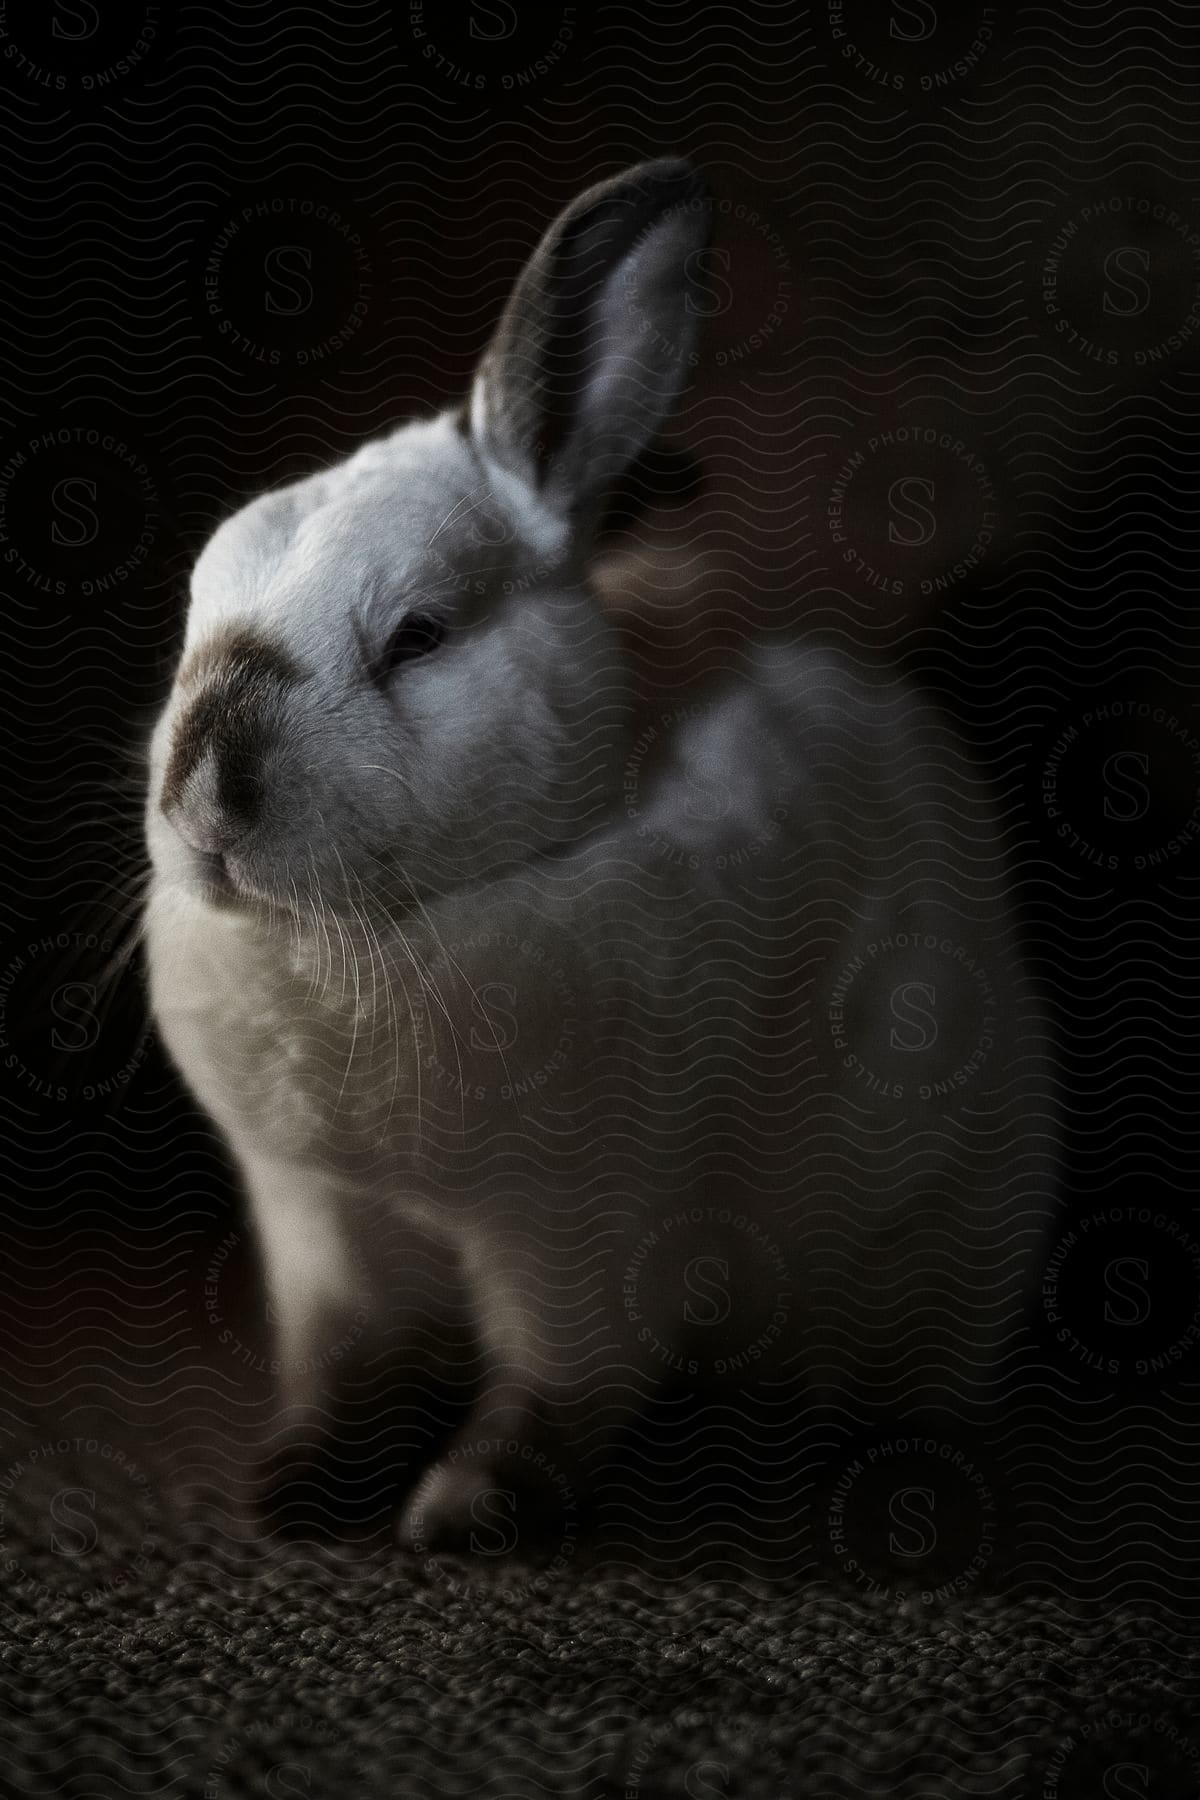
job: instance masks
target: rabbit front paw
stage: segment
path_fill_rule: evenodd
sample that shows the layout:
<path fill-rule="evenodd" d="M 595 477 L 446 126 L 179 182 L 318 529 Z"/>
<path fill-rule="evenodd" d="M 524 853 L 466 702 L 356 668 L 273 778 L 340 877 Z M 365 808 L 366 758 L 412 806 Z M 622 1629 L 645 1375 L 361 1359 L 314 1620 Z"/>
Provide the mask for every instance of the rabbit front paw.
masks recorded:
<path fill-rule="evenodd" d="M 584 1486 L 578 1463 L 554 1437 L 531 1420 L 497 1435 L 493 1421 L 470 1420 L 426 1471 L 411 1494 L 400 1522 L 400 1539 L 419 1557 L 443 1551 L 464 1552 L 480 1557 L 509 1558 L 538 1554 L 550 1547 L 568 1556 L 574 1553 L 584 1509 Z"/>

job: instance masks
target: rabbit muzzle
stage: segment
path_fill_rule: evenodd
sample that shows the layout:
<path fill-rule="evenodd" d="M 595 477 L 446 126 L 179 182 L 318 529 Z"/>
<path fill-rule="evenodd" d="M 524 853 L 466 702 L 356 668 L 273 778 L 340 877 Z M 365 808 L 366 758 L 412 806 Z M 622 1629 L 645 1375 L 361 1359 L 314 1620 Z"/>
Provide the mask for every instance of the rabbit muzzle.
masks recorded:
<path fill-rule="evenodd" d="M 263 815 L 267 786 L 264 776 L 266 762 L 278 744 L 287 693 L 302 677 L 289 658 L 264 641 L 242 632 L 205 646 L 182 666 L 176 687 L 182 702 L 172 732 L 170 751 L 161 785 L 160 808 L 179 837 L 200 858 L 199 871 L 218 881 L 228 875 L 227 856 L 250 837 Z"/>

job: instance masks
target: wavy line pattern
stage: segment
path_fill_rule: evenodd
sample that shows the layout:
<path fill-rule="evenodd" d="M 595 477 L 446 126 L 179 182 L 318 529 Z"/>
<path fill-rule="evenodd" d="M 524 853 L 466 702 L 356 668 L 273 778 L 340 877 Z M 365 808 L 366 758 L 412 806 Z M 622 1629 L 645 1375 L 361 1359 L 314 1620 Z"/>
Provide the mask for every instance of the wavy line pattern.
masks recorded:
<path fill-rule="evenodd" d="M 1182 0 L 1040 4 L 548 4 L 228 0 L 111 9 L 61 0 L 2 9 L 4 294 L 13 348 L 0 402 L 6 880 L 0 896 L 0 1158 L 8 1197 L 0 1337 L 0 1672 L 8 1792 L 38 1796 L 334 1793 L 529 1796 L 1194 1793 L 1200 1778 L 1196 1649 L 1200 1252 L 1195 1200 L 1200 742 L 1194 505 L 1200 329 L 1196 18 Z M 582 188 L 646 158 L 683 153 L 713 181 L 715 237 L 692 271 L 700 345 L 665 438 L 629 476 L 594 575 L 630 674 L 635 715 L 619 793 L 639 854 L 514 881 L 527 917 L 574 896 L 561 954 L 533 975 L 539 1022 L 498 1069 L 505 994 L 480 1018 L 472 931 L 413 938 L 401 971 L 366 934 L 298 935 L 307 1087 L 343 1157 L 374 1134 L 377 1182 L 404 1185 L 414 1148 L 455 1187 L 463 1236 L 521 1245 L 529 1357 L 570 1372 L 589 1405 L 571 1443 L 534 1444 L 540 1516 L 484 1507 L 471 1554 L 435 1541 L 429 1459 L 448 1444 L 464 1481 L 491 1467 L 509 1417 L 470 1414 L 489 1370 L 461 1272 L 442 1245 L 381 1210 L 350 1244 L 342 1304 L 313 1340 L 290 1342 L 221 1131 L 183 1090 L 154 1028 L 139 944 L 148 736 L 178 663 L 190 573 L 213 529 L 246 501 L 458 400 L 541 230 Z M 935 1099 L 916 1103 L 905 1042 L 871 1034 L 872 1006 L 911 983 L 956 1000 Z M 600 815 L 602 751 L 622 690 L 606 679 L 543 824 Z M 701 752 L 698 823 L 744 798 L 737 887 L 721 833 L 668 829 L 681 714 Z M 773 708 L 729 721 L 708 700 L 716 676 L 765 681 Z M 900 676 L 955 726 L 902 747 Z M 895 921 L 930 903 L 945 944 L 911 967 Z M 498 579 L 438 541 L 440 593 Z M 1039 1156 L 1061 1138 L 1061 1208 L 1045 1235 Z M 974 1198 L 911 1229 L 921 1185 Z M 284 1090 L 258 1075 L 244 1096 L 269 1124 Z M 518 999 L 529 975 L 518 938 L 497 972 Z M 587 942 L 606 973 L 602 1011 L 579 975 Z M 318 1402 L 294 1425 L 279 1400 L 302 1379 Z M 258 1510 L 264 1454 L 280 1477 L 269 1526 Z M 850 1090 L 829 1079 L 834 1053 L 862 1067 Z M 532 1204 L 551 1169 L 569 1208 Z M 800 781 L 794 722 L 811 710 Z M 891 767 L 888 809 L 867 771 Z M 984 1337 L 996 1370 L 966 1369 Z M 1012 1042 L 987 1055 L 999 1010 Z"/>

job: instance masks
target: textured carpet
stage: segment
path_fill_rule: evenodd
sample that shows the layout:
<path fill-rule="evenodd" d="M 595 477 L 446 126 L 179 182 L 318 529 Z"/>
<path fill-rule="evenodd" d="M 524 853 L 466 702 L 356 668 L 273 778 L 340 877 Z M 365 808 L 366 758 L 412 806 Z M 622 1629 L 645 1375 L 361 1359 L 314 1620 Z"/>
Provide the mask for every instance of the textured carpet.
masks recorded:
<path fill-rule="evenodd" d="M 972 1574 L 968 1592 L 930 1593 L 930 1565 L 917 1580 L 887 1579 L 847 1554 L 817 1574 L 778 1521 L 752 1575 L 715 1548 L 731 1531 L 691 1519 L 689 1567 L 635 1551 L 618 1530 L 605 1543 L 565 1538 L 530 1557 L 455 1557 L 395 1551 L 383 1529 L 340 1543 L 255 1534 L 214 1496 L 160 1484 L 149 1457 L 78 1423 L 25 1446 L 0 1484 L 4 1792 L 79 1800 L 129 1794 L 525 1797 L 790 1796 L 1194 1796 L 1200 1787 L 1200 1656 L 1181 1612 L 1151 1597 L 1082 1599 Z M 944 1547 L 949 1588 L 970 1537 Z M 811 1498 L 806 1514 L 830 1518 L 824 1499 Z"/>

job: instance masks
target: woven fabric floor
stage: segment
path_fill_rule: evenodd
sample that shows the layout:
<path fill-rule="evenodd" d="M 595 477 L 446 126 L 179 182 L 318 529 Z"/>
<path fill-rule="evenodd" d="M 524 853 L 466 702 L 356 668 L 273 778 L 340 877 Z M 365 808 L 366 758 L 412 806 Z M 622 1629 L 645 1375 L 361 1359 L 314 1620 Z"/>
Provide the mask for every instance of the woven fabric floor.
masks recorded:
<path fill-rule="evenodd" d="M 385 1529 L 345 1539 L 264 1534 L 235 1523 L 218 1498 L 181 1486 L 91 1419 L 38 1438 L 35 1420 L 0 1492 L 0 1553 L 3 1559 L 3 1792 L 80 1800 L 128 1794 L 228 1796 L 569 1796 L 653 1800 L 658 1796 L 966 1796 L 1195 1795 L 1200 1774 L 1200 1657 L 1183 1611 L 1163 1589 L 1162 1568 L 1131 1583 L 1098 1551 L 1104 1594 L 1076 1592 L 987 1575 L 955 1580 L 971 1535 L 947 1545 L 944 1587 L 871 1570 L 859 1559 L 798 1549 L 782 1518 L 742 1568 L 729 1555 L 730 1528 L 691 1520 L 686 1563 L 635 1550 L 630 1538 L 550 1544 L 529 1557 L 420 1555 L 394 1548 Z M 811 1496 L 801 1512 L 828 1520 L 823 1500 Z"/>

